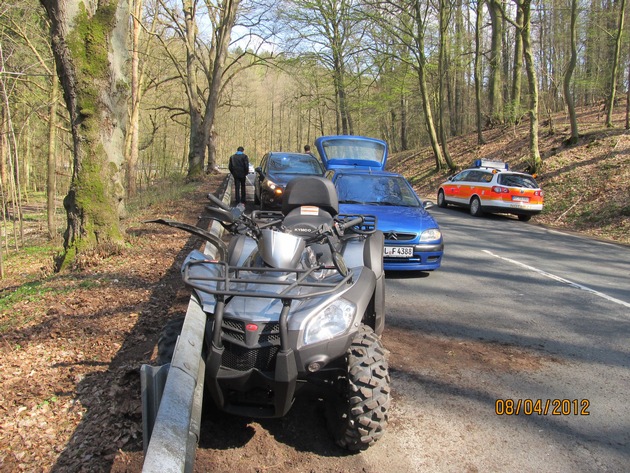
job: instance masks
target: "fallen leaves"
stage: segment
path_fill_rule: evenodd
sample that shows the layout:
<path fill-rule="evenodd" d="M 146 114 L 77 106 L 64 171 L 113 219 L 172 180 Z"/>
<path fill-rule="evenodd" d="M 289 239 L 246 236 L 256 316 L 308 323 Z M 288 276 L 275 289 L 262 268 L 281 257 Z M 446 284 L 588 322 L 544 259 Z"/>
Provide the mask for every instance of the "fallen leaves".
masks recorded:
<path fill-rule="evenodd" d="M 0 347 L 0 471 L 126 471 L 142 461 L 142 429 L 139 369 L 142 363 L 149 362 L 161 328 L 172 313 L 186 310 L 187 298 L 178 297 L 185 292 L 178 269 L 184 257 L 199 241 L 193 241 L 187 234 L 156 225 L 151 232 L 132 236 L 133 244 L 126 251 L 99 259 L 96 254 L 82 271 L 46 277 L 38 286 L 38 294 L 0 311 L 0 324 L 12 319 L 12 324 L 2 332 Z M 175 203 L 165 203 L 171 213 L 178 208 L 175 218 L 194 223 L 205 203 L 207 185 Z M 13 281 L 2 280 L 0 288 L 20 287 L 20 279 L 30 272 L 40 274 L 41 262 L 33 261 L 32 266 L 21 268 L 20 276 Z M 211 186 L 219 186 L 219 177 Z M 151 216 L 137 216 L 139 221 Z"/>

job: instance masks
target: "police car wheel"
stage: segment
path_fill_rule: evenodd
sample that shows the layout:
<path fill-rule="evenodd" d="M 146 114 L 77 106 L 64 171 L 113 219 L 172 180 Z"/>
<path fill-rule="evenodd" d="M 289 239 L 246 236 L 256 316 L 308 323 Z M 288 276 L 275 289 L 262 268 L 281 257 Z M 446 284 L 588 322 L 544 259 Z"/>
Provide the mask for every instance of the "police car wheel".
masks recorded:
<path fill-rule="evenodd" d="M 484 214 L 481 208 L 481 203 L 479 198 L 477 197 L 473 197 L 470 203 L 470 214 L 473 216 L 478 217 Z"/>
<path fill-rule="evenodd" d="M 445 196 L 443 191 L 441 189 L 438 193 L 438 199 L 437 197 L 438 205 L 441 208 L 446 208 L 448 205 L 445 199 Z"/>

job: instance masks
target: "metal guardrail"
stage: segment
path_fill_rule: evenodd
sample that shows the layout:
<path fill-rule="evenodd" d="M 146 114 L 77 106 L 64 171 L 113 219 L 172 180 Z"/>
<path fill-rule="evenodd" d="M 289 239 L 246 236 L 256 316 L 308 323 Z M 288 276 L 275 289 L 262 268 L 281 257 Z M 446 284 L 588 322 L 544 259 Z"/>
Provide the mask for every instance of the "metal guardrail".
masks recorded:
<path fill-rule="evenodd" d="M 205 368 L 205 364 L 201 356 L 206 320 L 206 316 L 194 297 L 191 296 L 183 327 L 175 348 L 171 364 L 161 366 L 141 365 L 141 387 L 143 423 L 143 439 L 145 456 L 142 473 L 192 472 L 199 438 Z M 223 201 L 229 204 L 231 197 L 231 176 L 229 176 L 223 197 Z M 224 228 L 214 221 L 209 231 L 220 238 Z M 214 246 L 206 245 L 205 252 L 213 257 Z"/>

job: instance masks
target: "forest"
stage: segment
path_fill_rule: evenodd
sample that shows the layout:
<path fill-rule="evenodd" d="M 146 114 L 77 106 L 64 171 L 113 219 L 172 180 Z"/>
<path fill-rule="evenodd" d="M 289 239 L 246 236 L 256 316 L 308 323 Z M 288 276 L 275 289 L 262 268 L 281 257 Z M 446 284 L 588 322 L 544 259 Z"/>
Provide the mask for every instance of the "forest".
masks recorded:
<path fill-rule="evenodd" d="M 238 146 L 243 146 L 254 164 L 269 150 L 298 151 L 322 134 L 358 134 L 387 139 L 392 152 L 431 147 L 435 172 L 454 171 L 457 166 L 450 155 L 449 140 L 473 133 L 480 145 L 486 133 L 498 127 L 529 123 L 527 170 L 537 172 L 545 166 L 537 145 L 540 122 L 562 111 L 571 124 L 565 143 L 576 144 L 581 137 L 576 107 L 597 106 L 603 123 L 612 128 L 612 111 L 624 106 L 628 128 L 630 45 L 625 0 L 217 0 L 13 0 L 0 3 L 0 192 L 2 209 L 0 256 L 24 248 L 23 209 L 38 198 L 46 204 L 48 238 L 63 239 L 63 251 L 56 264 L 59 270 L 92 249 L 114 251 L 124 243 L 119 223 L 129 198 L 165 179 L 198 180 L 224 166 Z"/>

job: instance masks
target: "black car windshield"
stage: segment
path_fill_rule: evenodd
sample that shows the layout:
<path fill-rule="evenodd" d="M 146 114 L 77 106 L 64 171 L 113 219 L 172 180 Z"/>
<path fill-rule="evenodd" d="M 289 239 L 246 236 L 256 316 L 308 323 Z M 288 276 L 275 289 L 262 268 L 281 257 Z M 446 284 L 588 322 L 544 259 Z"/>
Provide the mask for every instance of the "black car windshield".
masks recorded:
<path fill-rule="evenodd" d="M 519 174 L 513 174 L 501 173 L 498 178 L 498 184 L 509 187 L 520 187 L 533 189 L 537 189 L 538 185 L 533 177 L 527 175 Z"/>
<path fill-rule="evenodd" d="M 340 204 L 369 204 L 398 206 L 417 207 L 421 205 L 413 190 L 404 178 L 397 176 L 381 176 L 368 174 L 362 175 L 349 175 L 345 174 L 339 176 L 335 183 L 338 193 Z"/>
<path fill-rule="evenodd" d="M 269 171 L 281 173 L 301 174 L 310 175 L 319 175 L 323 174 L 323 168 L 317 159 L 310 156 L 300 155 L 280 155 L 278 156 L 272 156 L 269 162 Z"/>

